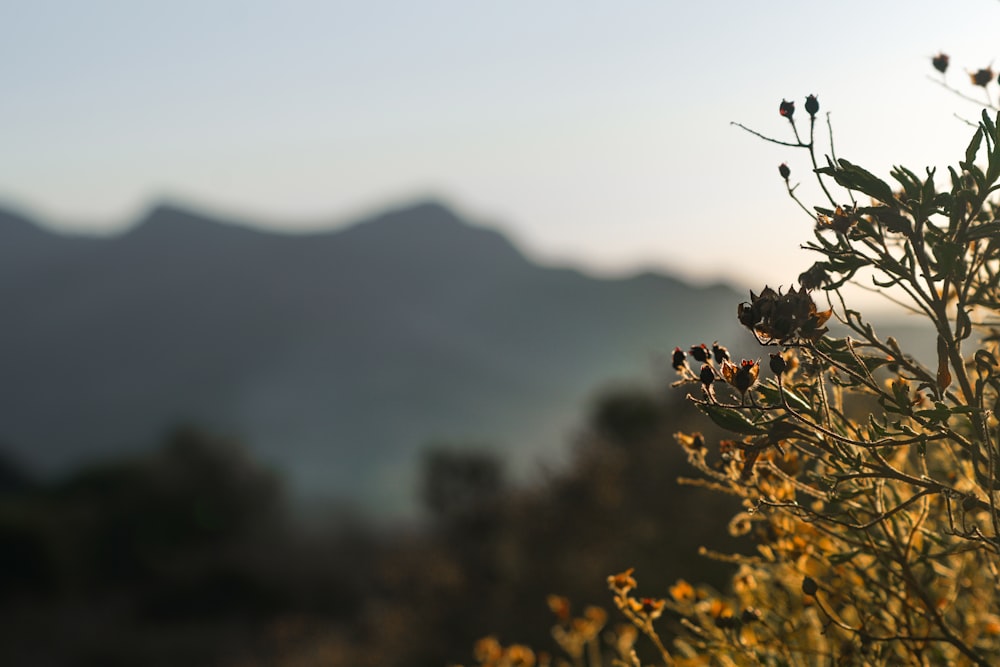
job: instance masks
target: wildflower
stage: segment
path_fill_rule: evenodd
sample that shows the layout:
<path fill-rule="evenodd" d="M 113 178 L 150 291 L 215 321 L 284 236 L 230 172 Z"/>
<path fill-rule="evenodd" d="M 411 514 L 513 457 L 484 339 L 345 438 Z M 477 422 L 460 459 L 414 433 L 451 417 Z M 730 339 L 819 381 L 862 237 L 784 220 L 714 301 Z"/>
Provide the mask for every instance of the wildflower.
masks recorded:
<path fill-rule="evenodd" d="M 947 54 L 939 53 L 936 56 L 932 57 L 932 64 L 935 69 L 943 74 L 945 73 L 949 65 L 950 58 Z"/>
<path fill-rule="evenodd" d="M 637 586 L 637 581 L 631 576 L 635 568 L 630 568 L 622 572 L 608 577 L 607 580 L 610 589 L 620 595 L 624 595 Z"/>
<path fill-rule="evenodd" d="M 821 214 L 817 216 L 817 230 L 823 230 L 830 229 L 842 234 L 846 234 L 854 224 L 858 221 L 859 217 L 855 210 L 848 206 L 847 207 L 837 206 L 832 217 Z"/>
<path fill-rule="evenodd" d="M 642 616 L 647 620 L 651 621 L 659 617 L 662 613 L 665 606 L 665 599 L 643 598 L 640 601 L 630 597 L 629 602 L 629 606 L 633 612 Z"/>
<path fill-rule="evenodd" d="M 690 602 L 695 600 L 695 590 L 690 584 L 683 579 L 679 579 L 675 585 L 669 587 L 669 591 L 672 598 L 677 602 Z"/>
<path fill-rule="evenodd" d="M 568 621 L 570 616 L 570 605 L 569 601 L 566 597 L 554 594 L 550 594 L 547 598 L 547 602 L 550 609 L 555 615 L 559 621 L 564 623 Z"/>
<path fill-rule="evenodd" d="M 814 119 L 819 109 L 819 104 L 816 95 L 812 94 L 807 96 L 805 104 L 805 109 L 809 114 L 812 119 Z"/>
<path fill-rule="evenodd" d="M 536 660 L 533 650 L 527 646 L 519 644 L 515 644 L 507 647 L 503 654 L 504 662 L 512 667 L 534 667 Z"/>
<path fill-rule="evenodd" d="M 675 434 L 675 439 L 686 449 L 694 452 L 703 451 L 706 447 L 703 435 L 700 433 L 687 434 L 679 432 Z"/>
<path fill-rule="evenodd" d="M 725 380 L 739 391 L 742 396 L 757 380 L 759 372 L 759 362 L 744 359 L 739 366 L 730 362 L 725 362 L 722 366 L 721 372 Z"/>
<path fill-rule="evenodd" d="M 730 535 L 737 537 L 748 534 L 752 528 L 751 516 L 745 512 L 741 512 L 734 516 L 730 521 L 728 528 Z"/>
<path fill-rule="evenodd" d="M 975 85 L 984 87 L 994 79 L 994 73 L 991 66 L 987 66 L 989 67 L 980 69 L 975 72 L 969 73 L 972 84 Z"/>
<path fill-rule="evenodd" d="M 794 102 L 785 100 L 782 101 L 779 107 L 779 111 L 780 115 L 787 118 L 791 121 L 793 117 L 795 111 Z"/>
<path fill-rule="evenodd" d="M 782 178 L 786 181 L 788 181 L 790 174 L 790 169 L 786 163 L 779 164 L 779 173 Z"/>
<path fill-rule="evenodd" d="M 493 636 L 488 636 L 480 639 L 474 644 L 474 655 L 477 661 L 484 663 L 496 662 L 502 657 L 502 647 L 498 640 Z"/>

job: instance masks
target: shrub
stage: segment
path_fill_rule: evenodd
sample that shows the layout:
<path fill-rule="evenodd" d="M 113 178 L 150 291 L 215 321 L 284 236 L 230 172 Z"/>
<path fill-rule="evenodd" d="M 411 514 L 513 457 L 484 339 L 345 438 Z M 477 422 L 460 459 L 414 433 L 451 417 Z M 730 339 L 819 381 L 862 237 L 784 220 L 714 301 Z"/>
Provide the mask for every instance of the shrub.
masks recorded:
<path fill-rule="evenodd" d="M 608 634 L 600 649 L 596 632 L 574 639 L 573 628 L 591 626 L 563 612 L 555 635 L 565 647 L 589 641 L 591 662 L 640 666 L 640 654 L 668 665 L 1000 664 L 1000 508 L 1000 459 L 997 411 L 1000 407 L 1000 222 L 993 194 L 1000 186 L 1000 122 L 985 111 L 961 160 L 942 178 L 933 168 L 920 175 L 902 166 L 890 171 L 894 185 L 831 152 L 820 167 L 814 141 L 819 101 L 810 95 L 804 107 L 809 116 L 808 141 L 801 140 L 792 102 L 783 101 L 778 111 L 792 126 L 794 141 L 765 140 L 807 150 L 827 202 L 810 210 L 798 200 L 787 165 L 778 169 L 789 193 L 815 224 L 815 239 L 806 246 L 820 256 L 787 291 L 764 287 L 735 309 L 739 320 L 765 349 L 767 361 L 730 359 L 724 348 L 675 350 L 674 366 L 693 403 L 730 435 L 708 444 L 699 434 L 676 434 L 703 486 L 742 498 L 743 510 L 729 521 L 730 532 L 754 536 L 754 552 L 727 557 L 739 568 L 725 593 L 679 581 L 667 591 L 640 591 L 641 572 L 625 571 L 607 578 L 614 602 L 629 624 Z M 842 289 L 847 283 L 869 284 L 920 317 L 936 338 L 936 358 L 918 360 L 847 304 Z M 523 649 L 508 654 L 497 644 L 480 664 L 527 664 Z M 650 638 L 647 648 L 632 646 L 639 633 Z M 583 664 L 584 652 L 569 653 L 576 664 Z"/>

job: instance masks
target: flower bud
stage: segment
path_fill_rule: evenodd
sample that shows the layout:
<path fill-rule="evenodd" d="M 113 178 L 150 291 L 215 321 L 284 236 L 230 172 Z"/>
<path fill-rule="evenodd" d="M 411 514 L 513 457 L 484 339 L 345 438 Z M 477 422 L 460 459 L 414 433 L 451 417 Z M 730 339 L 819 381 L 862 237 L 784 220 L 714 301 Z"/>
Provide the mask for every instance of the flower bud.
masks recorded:
<path fill-rule="evenodd" d="M 810 117 L 814 119 L 819 109 L 819 104 L 816 95 L 811 94 L 807 96 L 805 103 L 805 110 L 809 113 Z"/>
<path fill-rule="evenodd" d="M 939 53 L 932 58 L 932 64 L 935 69 L 943 74 L 945 73 L 949 65 L 949 56 L 943 53 Z"/>
<path fill-rule="evenodd" d="M 706 363 L 701 368 L 699 377 L 701 382 L 708 388 L 715 380 L 715 375 L 711 366 Z"/>
<path fill-rule="evenodd" d="M 811 596 L 815 596 L 818 591 L 818 586 L 815 580 L 811 576 L 806 576 L 803 581 L 802 586 L 802 592 L 806 595 Z"/>
<path fill-rule="evenodd" d="M 782 101 L 779 107 L 779 111 L 780 115 L 787 118 L 791 121 L 794 114 L 795 109 L 793 101 L 782 100 Z"/>
<path fill-rule="evenodd" d="M 770 353 L 770 368 L 775 375 L 782 375 L 787 369 L 787 365 L 784 359 L 780 353 Z"/>
<path fill-rule="evenodd" d="M 782 178 L 786 181 L 788 181 L 790 174 L 790 169 L 786 163 L 782 163 L 779 167 L 779 173 Z"/>
<path fill-rule="evenodd" d="M 672 358 L 672 367 L 676 370 L 680 370 L 685 364 L 685 352 L 678 347 L 675 347 Z"/>

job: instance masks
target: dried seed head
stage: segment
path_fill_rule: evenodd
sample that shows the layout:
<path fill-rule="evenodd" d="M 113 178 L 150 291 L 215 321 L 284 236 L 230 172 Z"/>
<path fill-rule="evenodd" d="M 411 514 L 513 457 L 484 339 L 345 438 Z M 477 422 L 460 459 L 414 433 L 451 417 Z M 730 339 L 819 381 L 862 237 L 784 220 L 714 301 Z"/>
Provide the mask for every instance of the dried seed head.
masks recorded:
<path fill-rule="evenodd" d="M 819 109 L 819 104 L 816 95 L 811 94 L 807 96 L 805 103 L 805 110 L 809 113 L 810 117 L 814 119 Z"/>
<path fill-rule="evenodd" d="M 707 363 L 702 365 L 699 376 L 700 381 L 708 388 L 715 380 L 715 374 L 711 366 Z"/>
<path fill-rule="evenodd" d="M 685 359 L 686 355 L 682 349 L 678 347 L 675 347 L 672 357 L 672 367 L 676 370 L 680 370 L 686 363 Z"/>
<path fill-rule="evenodd" d="M 779 112 L 781 116 L 787 118 L 791 121 L 793 117 L 795 109 L 793 101 L 782 100 L 782 101 L 779 107 Z"/>
<path fill-rule="evenodd" d="M 802 586 L 802 590 L 805 595 L 811 596 L 815 596 L 818 591 L 818 586 L 815 580 L 811 576 L 806 576 L 803 580 Z"/>
<path fill-rule="evenodd" d="M 975 72 L 970 73 L 970 78 L 973 85 L 981 86 L 984 87 L 994 79 L 994 73 L 991 66 L 980 69 Z"/>
<path fill-rule="evenodd" d="M 712 352 L 716 363 L 721 364 L 723 361 L 730 360 L 730 356 L 727 348 L 719 345 L 717 341 L 712 344 Z"/>
<path fill-rule="evenodd" d="M 779 173 L 782 178 L 787 181 L 790 176 L 790 169 L 786 163 L 779 164 Z"/>
<path fill-rule="evenodd" d="M 690 349 L 690 353 L 693 358 L 700 363 L 707 363 L 711 357 L 709 350 L 705 344 L 701 344 L 696 346 L 692 346 Z"/>
<path fill-rule="evenodd" d="M 722 364 L 721 372 L 725 380 L 742 394 L 745 394 L 748 389 L 756 382 L 759 372 L 759 363 L 749 360 L 743 359 L 739 366 L 728 361 Z"/>
<path fill-rule="evenodd" d="M 787 365 L 783 357 L 780 353 L 771 353 L 769 366 L 773 373 L 780 376 L 787 370 Z"/>
<path fill-rule="evenodd" d="M 932 57 L 932 64 L 935 69 L 943 74 L 948 68 L 950 59 L 948 55 L 943 53 L 938 53 L 936 56 Z"/>

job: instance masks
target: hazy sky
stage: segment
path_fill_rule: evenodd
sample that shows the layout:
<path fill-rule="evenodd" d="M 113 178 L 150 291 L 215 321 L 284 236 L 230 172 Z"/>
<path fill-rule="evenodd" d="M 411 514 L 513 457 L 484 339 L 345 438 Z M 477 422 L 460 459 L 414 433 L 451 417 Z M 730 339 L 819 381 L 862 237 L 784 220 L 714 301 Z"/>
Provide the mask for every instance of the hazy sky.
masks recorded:
<path fill-rule="evenodd" d="M 538 259 L 584 264 L 603 273 L 645 266 L 673 269 L 695 278 L 728 277 L 740 287 L 789 282 L 813 260 L 797 246 L 810 238 L 809 222 L 785 194 L 776 166 L 787 160 L 808 202 L 817 203 L 805 153 L 768 145 L 728 124 L 737 120 L 785 140 L 790 130 L 777 111 L 781 98 L 794 99 L 804 122 L 803 97 L 812 92 L 833 115 L 838 154 L 882 174 L 899 161 L 914 169 L 956 162 L 972 133 L 953 114 L 975 119 L 980 111 L 928 81 L 929 57 L 941 49 L 953 56 L 949 79 L 972 93 L 963 69 L 987 66 L 1000 52 L 995 36 L 1000 4 L 994 0 L 875 2 L 728 2 L 536 0 L 305 1 L 56 1 L 1 2 L 3 85 L 0 199 L 64 229 L 119 230 L 153 201 L 165 198 L 291 230 L 323 227 L 428 195 L 442 198 L 478 221 L 502 226 Z"/>

